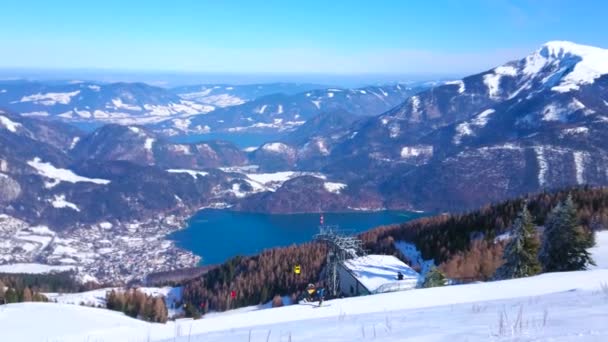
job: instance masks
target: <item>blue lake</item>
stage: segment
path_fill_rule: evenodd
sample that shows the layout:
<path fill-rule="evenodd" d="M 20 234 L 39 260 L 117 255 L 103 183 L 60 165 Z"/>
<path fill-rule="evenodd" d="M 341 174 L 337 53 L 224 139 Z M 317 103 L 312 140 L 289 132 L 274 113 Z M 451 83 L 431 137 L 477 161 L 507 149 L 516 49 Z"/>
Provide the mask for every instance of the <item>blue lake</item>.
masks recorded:
<path fill-rule="evenodd" d="M 189 220 L 187 228 L 174 233 L 170 237 L 179 247 L 189 250 L 203 258 L 202 264 L 215 264 L 223 262 L 236 255 L 251 255 L 259 253 L 265 249 L 306 242 L 312 240 L 314 235 L 318 232 L 319 214 L 307 214 L 277 215 L 235 212 L 224 210 L 204 210 L 199 212 Z M 336 225 L 350 233 L 356 233 L 365 231 L 377 226 L 406 222 L 426 215 L 419 213 L 388 211 L 374 212 L 324 213 L 325 225 Z"/>
<path fill-rule="evenodd" d="M 278 140 L 284 135 L 280 133 L 269 133 L 225 132 L 211 132 L 213 133 L 186 135 L 182 135 L 167 137 L 168 140 L 175 143 L 186 144 L 197 143 L 205 141 L 218 140 L 228 141 L 234 143 L 238 148 L 257 147 L 265 143 Z M 90 133 L 104 125 L 104 123 L 98 122 L 74 122 L 70 124 L 86 133 Z"/>

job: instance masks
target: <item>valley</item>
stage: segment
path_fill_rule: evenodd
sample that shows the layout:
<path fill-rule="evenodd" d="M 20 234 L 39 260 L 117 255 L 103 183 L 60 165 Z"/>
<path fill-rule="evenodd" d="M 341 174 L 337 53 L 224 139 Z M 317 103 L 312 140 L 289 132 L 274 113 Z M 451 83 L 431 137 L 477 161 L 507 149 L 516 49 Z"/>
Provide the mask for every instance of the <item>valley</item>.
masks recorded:
<path fill-rule="evenodd" d="M 608 340 L 608 66 L 608 39 L 603 30 L 608 2 L 551 0 L 309 1 L 52 1 L 3 1 L 0 12 L 0 189 L 0 342 L 306 342 L 397 341 L 596 342 Z"/>
<path fill-rule="evenodd" d="M 195 266 L 206 252 L 167 239 L 184 233 L 187 220 L 204 208 L 236 211 L 233 215 L 332 213 L 365 211 L 458 212 L 525 194 L 577 186 L 600 186 L 608 184 L 608 152 L 604 143 L 608 136 L 608 99 L 604 100 L 608 72 L 594 61 L 607 55 L 604 49 L 553 40 L 520 59 L 455 81 L 398 83 L 349 89 L 311 84 L 196 85 L 169 89 L 138 83 L 2 81 L 0 127 L 0 212 L 8 226 L 3 227 L 2 263 L 35 263 L 75 267 L 85 276 L 104 282 L 126 282 L 144 278 L 146 273 Z M 306 240 L 300 239 L 267 242 L 250 250 L 235 249 L 212 262 L 221 262 L 234 255 Z M 357 223 L 356 231 L 372 227 Z M 82 108 L 93 114 L 83 117 Z M 398 222 L 392 219 L 378 224 Z"/>

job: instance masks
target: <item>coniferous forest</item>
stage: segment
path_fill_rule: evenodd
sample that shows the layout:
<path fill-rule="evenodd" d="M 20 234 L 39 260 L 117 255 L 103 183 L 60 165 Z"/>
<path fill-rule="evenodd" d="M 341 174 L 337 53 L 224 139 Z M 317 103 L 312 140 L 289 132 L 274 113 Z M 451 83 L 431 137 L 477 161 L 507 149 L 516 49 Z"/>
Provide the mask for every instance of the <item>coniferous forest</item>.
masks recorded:
<path fill-rule="evenodd" d="M 511 231 L 518 217 L 523 230 L 533 228 L 539 232 L 543 231 L 553 209 L 561 203 L 566 203 L 571 195 L 570 218 L 581 236 L 590 237 L 577 246 L 589 247 L 592 242 L 590 231 L 605 229 L 608 225 L 608 188 L 579 187 L 555 192 L 534 194 L 496 204 L 484 206 L 478 210 L 465 213 L 436 215 L 397 225 L 379 227 L 359 235 L 370 253 L 392 254 L 404 259 L 393 245 L 395 241 L 407 241 L 415 243 L 425 259 L 433 259 L 441 272 L 448 278 L 462 281 L 489 280 L 495 278 L 497 269 L 505 263 L 505 248 L 509 249 L 508 239 L 496 238 Z M 223 310 L 268 302 L 278 295 L 291 295 L 295 300 L 308 283 L 318 282 L 326 257 L 326 247 L 315 243 L 309 243 L 302 245 L 268 250 L 256 256 L 234 258 L 205 275 L 184 284 L 184 302 L 190 306 L 190 314 L 203 313 L 209 310 Z M 537 237 L 525 236 L 529 248 L 536 249 Z M 294 265 L 301 265 L 302 271 L 300 275 L 293 274 Z M 532 270 L 539 271 L 534 257 Z M 524 206 L 527 212 L 525 217 L 521 217 Z"/>

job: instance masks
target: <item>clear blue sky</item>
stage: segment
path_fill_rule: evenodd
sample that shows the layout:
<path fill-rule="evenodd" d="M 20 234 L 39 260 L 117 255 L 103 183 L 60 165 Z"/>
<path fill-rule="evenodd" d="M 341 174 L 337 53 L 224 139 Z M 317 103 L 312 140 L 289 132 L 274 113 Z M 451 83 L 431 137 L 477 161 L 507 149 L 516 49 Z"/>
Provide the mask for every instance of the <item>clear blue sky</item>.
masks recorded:
<path fill-rule="evenodd" d="M 238 1 L 122 0 L 75 1 L 53 0 L 3 0 L 0 6 L 0 68 L 92 68 L 130 70 L 254 73 L 440 73 L 463 74 L 480 70 L 529 53 L 547 40 L 568 40 L 608 48 L 608 36 L 605 21 L 608 10 L 608 1 L 580 0 L 576 1 L 554 0 L 448 0 L 440 1 L 404 0 L 386 1 L 246 0 Z"/>

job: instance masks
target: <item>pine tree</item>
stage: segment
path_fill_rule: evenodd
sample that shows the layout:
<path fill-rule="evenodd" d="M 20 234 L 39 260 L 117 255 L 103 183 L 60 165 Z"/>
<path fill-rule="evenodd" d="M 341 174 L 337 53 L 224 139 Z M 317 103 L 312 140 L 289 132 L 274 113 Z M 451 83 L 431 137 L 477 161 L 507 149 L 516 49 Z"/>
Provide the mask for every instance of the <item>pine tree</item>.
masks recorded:
<path fill-rule="evenodd" d="M 16 303 L 20 300 L 19 299 L 17 292 L 13 288 L 9 288 L 6 292 L 5 295 L 5 299 L 7 304 L 10 303 Z"/>
<path fill-rule="evenodd" d="M 545 272 L 557 272 L 582 270 L 586 269 L 588 265 L 595 265 L 587 248 L 593 247 L 595 243 L 594 233 L 586 229 L 580 225 L 577 216 L 577 211 L 570 195 L 566 200 L 552 209 L 546 221 L 543 242 L 539 258 Z"/>
<path fill-rule="evenodd" d="M 540 245 L 537 239 L 535 226 L 533 222 L 533 218 L 527 208 L 525 204 L 513 224 L 512 231 L 512 237 L 505 248 L 503 258 L 506 262 L 496 271 L 494 279 L 508 279 L 525 277 L 534 275 L 540 273 L 542 268 L 538 260 L 539 246 Z"/>
<path fill-rule="evenodd" d="M 444 286 L 447 285 L 447 280 L 445 276 L 438 268 L 434 267 L 427 273 L 423 286 L 425 288 Z"/>

